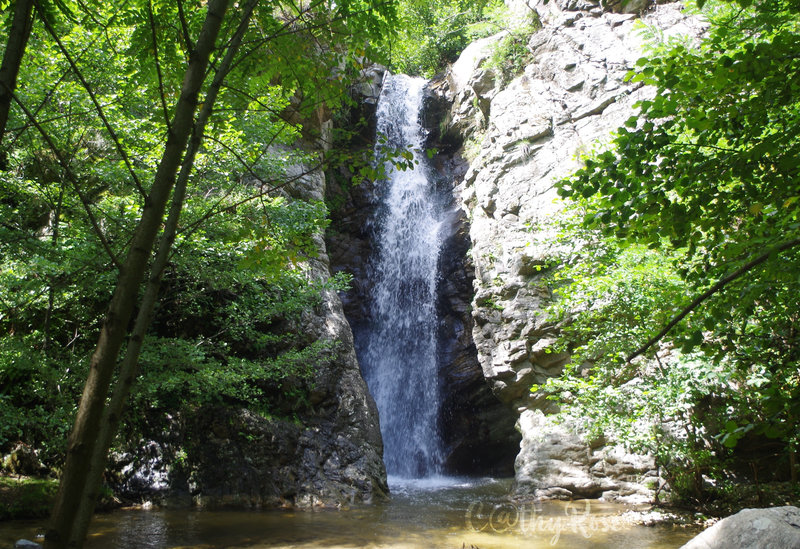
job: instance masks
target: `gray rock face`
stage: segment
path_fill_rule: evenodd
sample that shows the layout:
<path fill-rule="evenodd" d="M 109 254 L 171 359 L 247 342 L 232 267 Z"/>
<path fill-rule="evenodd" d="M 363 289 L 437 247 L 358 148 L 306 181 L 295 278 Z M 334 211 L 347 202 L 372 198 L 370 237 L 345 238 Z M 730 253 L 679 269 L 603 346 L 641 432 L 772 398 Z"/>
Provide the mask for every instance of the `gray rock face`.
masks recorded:
<path fill-rule="evenodd" d="M 535 57 L 524 73 L 505 88 L 492 91 L 487 129 L 479 152 L 465 177 L 461 197 L 471 216 L 472 257 L 476 270 L 475 322 L 474 336 L 486 377 L 492 380 L 499 397 L 515 406 L 527 407 L 531 400 L 527 387 L 559 372 L 567 357 L 551 351 L 552 337 L 558 328 L 541 315 L 551 298 L 547 288 L 537 282 L 552 259 L 548 250 L 538 243 L 553 235 L 549 219 L 559 208 L 553 182 L 579 168 L 577 156 L 607 136 L 631 115 L 633 103 L 646 95 L 649 91 L 623 82 L 623 78 L 641 54 L 642 39 L 633 30 L 632 16 L 607 13 L 597 16 L 575 11 L 562 24 L 551 24 L 534 34 L 528 44 Z M 646 20 L 663 28 L 688 24 L 676 5 L 662 6 Z M 456 98 L 463 94 L 454 80 L 451 89 Z M 460 112 L 465 105 L 456 103 L 453 110 Z"/>
<path fill-rule="evenodd" d="M 725 549 L 729 548 L 746 549 L 800 549 L 800 508 L 789 506 L 763 509 L 745 509 L 736 514 L 726 518 L 715 524 L 684 545 L 681 549 Z"/>
<path fill-rule="evenodd" d="M 171 480 L 172 502 L 181 501 L 204 507 L 221 507 L 336 506 L 382 498 L 388 492 L 381 460 L 355 426 L 338 424 L 326 418 L 314 423 L 307 420 L 302 426 L 288 421 L 264 418 L 248 410 L 209 409 L 188 420 L 184 445 L 187 455 L 186 461 L 174 470 Z M 352 401 L 341 406 L 353 406 Z"/>
<path fill-rule="evenodd" d="M 443 233 L 448 235 L 443 245 L 438 267 L 437 312 L 440 322 L 437 337 L 437 350 L 442 393 L 440 428 L 445 456 L 444 467 L 449 474 L 473 474 L 507 476 L 513 474 L 513 457 L 519 449 L 520 437 L 514 427 L 516 418 L 514 413 L 494 396 L 484 378 L 472 337 L 473 325 L 470 305 L 474 275 L 467 253 L 470 245 L 467 221 L 463 211 L 453 203 Z M 459 178 L 459 169 L 463 167 L 455 159 L 447 160 L 445 152 L 436 157 L 442 185 L 452 196 L 452 182 Z M 434 143 L 435 148 L 442 149 Z"/>
<path fill-rule="evenodd" d="M 531 36 L 528 46 L 534 59 L 521 75 L 501 89 L 485 64 L 496 36 L 469 46 L 444 82 L 437 84 L 437 91 L 453 101 L 448 130 L 464 137 L 466 150 L 472 145 L 474 158 L 459 190 L 470 223 L 471 257 L 475 272 L 473 311 L 473 337 L 483 371 L 497 397 L 521 414 L 522 449 L 516 461 L 517 489 L 520 493 L 569 497 L 647 493 L 632 485 L 632 480 L 643 481 L 653 468 L 649 460 L 620 457 L 620 450 L 592 450 L 561 426 L 552 425 L 545 414 L 551 405 L 537 400 L 528 389 L 559 373 L 569 357 L 552 349 L 560 327 L 544 313 L 553 296 L 541 278 L 553 262 L 552 250 L 541 244 L 553 235 L 552 216 L 558 212 L 554 182 L 579 168 L 578 156 L 604 140 L 632 114 L 632 105 L 651 91 L 623 80 L 642 52 L 643 39 L 634 29 L 635 14 L 612 12 L 591 0 L 531 1 L 514 9 L 535 9 L 545 26 Z M 679 4 L 657 5 L 643 20 L 665 34 L 700 34 L 703 25 L 683 15 Z M 640 11 L 628 1 L 624 10 L 618 5 L 618 11 Z"/>
<path fill-rule="evenodd" d="M 651 489 L 659 482 L 652 457 L 629 453 L 617 446 L 604 446 L 602 440 L 593 445 L 587 445 L 577 434 L 561 425 L 553 424 L 541 410 L 524 410 L 520 417 L 519 426 L 523 436 L 520 452 L 516 459 L 515 493 L 519 496 L 528 496 L 548 499 L 599 498 L 632 502 L 645 502 L 651 500 Z"/>
<path fill-rule="evenodd" d="M 189 417 L 173 417 L 152 440 L 142 445 L 137 454 L 116 456 L 120 490 L 136 497 L 168 504 L 214 507 L 335 506 L 384 498 L 388 492 L 377 409 L 362 377 L 356 357 L 351 329 L 344 315 L 342 303 L 335 292 L 327 290 L 314 310 L 305 311 L 298 326 L 306 341 L 326 340 L 335 344 L 315 362 L 313 387 L 308 395 L 309 406 L 297 408 L 295 421 L 264 417 L 251 410 L 216 407 L 201 408 Z M 301 177 L 287 192 L 291 197 L 311 201 L 322 201 L 325 190 L 325 176 L 317 172 Z M 308 259 L 305 269 L 310 281 L 325 281 L 329 276 L 329 261 L 322 233 L 314 235 L 318 256 Z"/>

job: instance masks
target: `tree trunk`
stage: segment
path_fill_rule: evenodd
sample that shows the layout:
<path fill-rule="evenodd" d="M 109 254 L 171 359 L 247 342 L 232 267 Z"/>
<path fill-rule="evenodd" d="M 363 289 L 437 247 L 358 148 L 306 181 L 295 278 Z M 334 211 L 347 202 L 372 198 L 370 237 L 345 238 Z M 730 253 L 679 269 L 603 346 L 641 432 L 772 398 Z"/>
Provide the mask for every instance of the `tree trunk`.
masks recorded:
<path fill-rule="evenodd" d="M 13 19 L 10 29 L 2 64 L 0 68 L 0 146 L 1 148 L 8 119 L 13 93 L 16 87 L 17 77 L 32 26 L 32 12 L 34 0 L 16 0 Z M 0 148 L 0 170 L 6 170 L 6 152 Z"/>
<path fill-rule="evenodd" d="M 90 489 L 94 477 L 100 478 L 103 471 L 92 464 L 110 383 L 136 302 L 139 288 L 146 272 L 155 239 L 163 218 L 169 195 L 174 185 L 178 168 L 191 133 L 198 97 L 229 0 L 209 0 L 206 18 L 194 50 L 191 54 L 165 148 L 126 259 L 122 266 L 119 278 L 90 363 L 90 369 L 73 428 L 68 440 L 66 461 L 45 541 L 45 549 L 80 548 L 84 542 L 73 534 L 76 525 L 89 522 L 86 518 L 77 516 L 79 510 L 83 513 L 93 510 L 93 501 L 85 505 L 82 500 L 94 498 Z"/>
<path fill-rule="evenodd" d="M 258 0 L 250 0 L 244 9 L 239 26 L 207 92 L 200 112 L 195 123 L 188 150 L 183 160 L 173 194 L 170 209 L 159 244 L 158 250 L 150 270 L 150 275 L 125 352 L 111 399 L 103 414 L 97 442 L 91 460 L 91 470 L 104 471 L 107 463 L 108 451 L 119 424 L 127 398 L 138 374 L 139 358 L 158 298 L 163 273 L 168 262 L 175 237 L 189 179 L 196 154 L 200 147 L 206 124 L 212 112 L 220 88 L 231 67 Z M 69 546 L 79 546 L 86 535 L 102 483 L 102 475 L 92 475 L 87 484 L 87 490 L 91 497 L 81 499 L 79 505 L 85 508 L 78 510 Z"/>

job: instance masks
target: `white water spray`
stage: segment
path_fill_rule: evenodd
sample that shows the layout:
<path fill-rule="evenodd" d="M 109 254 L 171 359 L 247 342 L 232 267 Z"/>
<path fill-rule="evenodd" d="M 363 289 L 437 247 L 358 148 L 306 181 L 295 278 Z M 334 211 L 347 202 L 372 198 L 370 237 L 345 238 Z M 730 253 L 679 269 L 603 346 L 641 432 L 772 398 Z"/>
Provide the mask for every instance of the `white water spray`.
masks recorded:
<path fill-rule="evenodd" d="M 390 476 L 409 478 L 429 477 L 440 473 L 442 454 L 438 424 L 440 399 L 437 375 L 436 336 L 438 320 L 436 314 L 437 267 L 442 240 L 440 235 L 442 210 L 430 177 L 425 155 L 421 154 L 424 132 L 420 122 L 424 80 L 400 75 L 386 77 L 378 106 L 378 133 L 388 141 L 380 146 L 392 149 L 414 149 L 416 165 L 411 169 L 401 170 L 387 164 L 387 179 L 381 183 L 383 200 L 374 220 L 377 253 L 371 266 L 373 289 L 371 308 L 372 324 L 366 335 L 361 360 L 367 382 L 379 408 L 386 466 Z"/>

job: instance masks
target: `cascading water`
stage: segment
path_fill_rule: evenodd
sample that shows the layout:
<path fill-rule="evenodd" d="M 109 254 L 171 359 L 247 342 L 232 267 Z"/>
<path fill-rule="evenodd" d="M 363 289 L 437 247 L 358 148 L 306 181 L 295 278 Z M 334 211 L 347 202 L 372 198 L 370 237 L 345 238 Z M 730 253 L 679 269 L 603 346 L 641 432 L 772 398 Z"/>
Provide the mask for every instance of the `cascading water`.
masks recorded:
<path fill-rule="evenodd" d="M 436 338 L 437 323 L 436 310 L 437 269 L 441 243 L 442 209 L 430 178 L 425 155 L 419 153 L 423 145 L 423 131 L 420 122 L 424 80 L 403 75 L 387 75 L 378 105 L 377 133 L 387 141 L 376 148 L 376 159 L 383 148 L 415 150 L 415 167 L 400 171 L 387 162 L 387 177 L 381 189 L 382 202 L 373 220 L 377 252 L 371 265 L 372 299 L 370 314 L 372 323 L 363 338 L 361 361 L 367 383 L 378 405 L 384 446 L 384 458 L 389 475 L 404 478 L 425 478 L 439 473 L 442 459 L 441 443 L 437 427 L 440 401 L 437 375 Z"/>

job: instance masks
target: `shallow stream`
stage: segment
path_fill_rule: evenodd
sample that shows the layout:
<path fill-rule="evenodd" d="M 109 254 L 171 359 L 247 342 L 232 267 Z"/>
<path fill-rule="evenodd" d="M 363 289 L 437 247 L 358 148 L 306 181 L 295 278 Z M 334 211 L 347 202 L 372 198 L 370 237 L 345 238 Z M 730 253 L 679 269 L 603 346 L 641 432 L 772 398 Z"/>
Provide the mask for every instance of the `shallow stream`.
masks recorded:
<path fill-rule="evenodd" d="M 666 526 L 644 526 L 632 524 L 624 514 L 630 507 L 593 501 L 514 504 L 506 497 L 511 481 L 490 479 L 475 480 L 443 478 L 437 480 L 405 481 L 389 479 L 394 494 L 389 502 L 372 505 L 361 505 L 341 510 L 290 511 L 286 510 L 253 511 L 144 510 L 140 509 L 121 510 L 98 515 L 93 523 L 87 549 L 120 549 L 317 548 L 464 548 L 496 549 L 557 547 L 561 548 L 666 549 L 678 548 L 696 534 L 695 530 Z M 43 530 L 44 521 L 0 523 L 0 548 L 9 548 L 20 538 L 36 540 Z"/>

